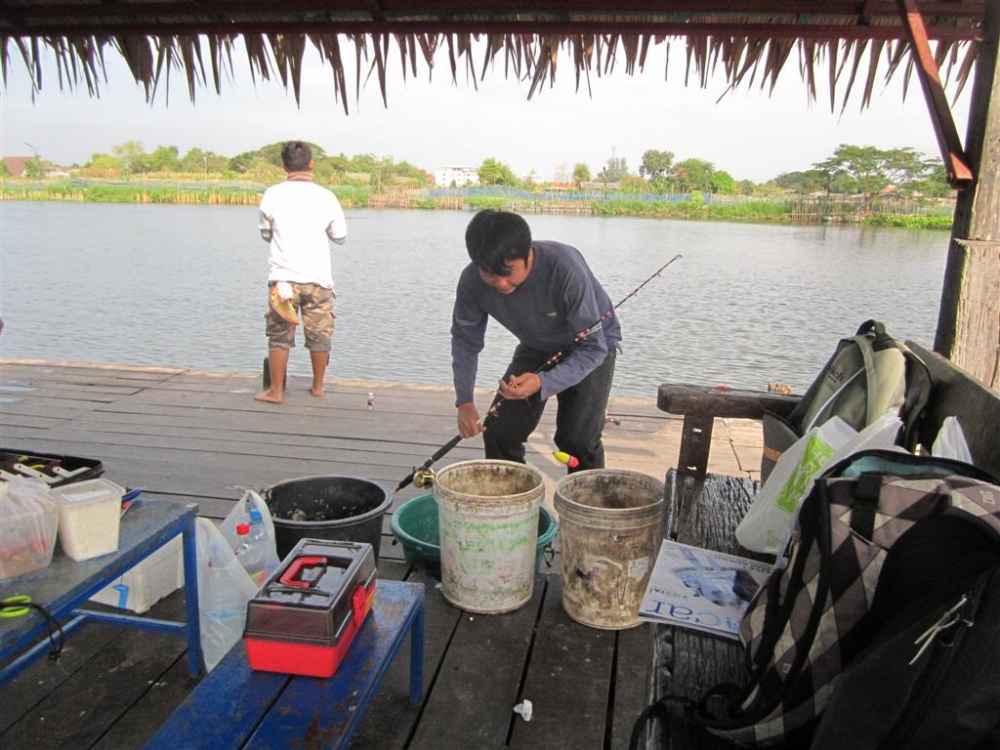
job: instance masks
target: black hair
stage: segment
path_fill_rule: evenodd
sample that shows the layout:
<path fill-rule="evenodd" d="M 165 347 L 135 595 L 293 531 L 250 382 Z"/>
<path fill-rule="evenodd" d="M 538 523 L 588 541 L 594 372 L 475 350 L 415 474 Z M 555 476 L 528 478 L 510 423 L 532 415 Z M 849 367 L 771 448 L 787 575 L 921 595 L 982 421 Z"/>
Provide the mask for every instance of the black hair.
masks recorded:
<path fill-rule="evenodd" d="M 281 154 L 282 161 L 285 167 L 290 171 L 307 171 L 312 160 L 312 151 L 310 146 L 304 142 L 300 141 L 289 141 L 284 144 Z"/>
<path fill-rule="evenodd" d="M 530 229 L 527 223 L 520 215 L 509 212 L 487 209 L 476 214 L 468 225 L 465 236 L 466 247 L 470 258 L 479 268 L 498 276 L 509 276 L 511 271 L 506 264 L 511 261 L 528 259 L 532 242 Z"/>

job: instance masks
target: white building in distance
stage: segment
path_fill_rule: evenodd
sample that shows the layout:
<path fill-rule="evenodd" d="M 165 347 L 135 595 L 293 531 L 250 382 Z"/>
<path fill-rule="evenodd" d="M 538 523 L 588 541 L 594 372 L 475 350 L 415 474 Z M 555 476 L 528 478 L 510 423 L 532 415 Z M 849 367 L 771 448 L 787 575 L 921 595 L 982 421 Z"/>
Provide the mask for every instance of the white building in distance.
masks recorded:
<path fill-rule="evenodd" d="M 479 184 L 478 168 L 474 167 L 445 167 L 434 172 L 434 182 L 436 186 L 443 187 L 461 187 Z"/>

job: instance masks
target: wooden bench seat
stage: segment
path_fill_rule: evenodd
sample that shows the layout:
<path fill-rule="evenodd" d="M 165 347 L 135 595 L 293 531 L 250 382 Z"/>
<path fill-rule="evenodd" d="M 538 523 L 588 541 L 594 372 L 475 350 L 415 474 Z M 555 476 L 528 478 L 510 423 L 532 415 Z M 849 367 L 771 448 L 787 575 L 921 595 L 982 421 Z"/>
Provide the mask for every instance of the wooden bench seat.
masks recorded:
<path fill-rule="evenodd" d="M 799 397 L 752 391 L 725 390 L 704 386 L 663 383 L 658 391 L 658 407 L 663 411 L 684 416 L 684 427 L 676 469 L 669 469 L 666 478 L 666 538 L 709 549 L 767 560 L 738 546 L 734 531 L 755 497 L 760 483 L 749 478 L 707 474 L 712 428 L 715 418 L 761 419 L 765 409 L 785 415 L 792 410 Z M 920 444 L 929 448 L 946 416 L 957 416 L 976 464 L 1000 477 L 1000 394 L 984 386 L 935 353 L 912 341 L 906 344 L 927 362 L 933 381 L 931 398 L 920 433 Z M 738 642 L 664 625 L 655 625 L 652 641 L 654 672 L 650 701 L 671 693 L 697 700 L 707 688 L 722 681 L 745 685 L 746 673 L 742 650 Z M 734 748 L 731 744 L 684 720 L 680 708 L 668 722 L 653 722 L 647 747 L 684 750 Z"/>
<path fill-rule="evenodd" d="M 284 750 L 297 747 L 323 749 L 347 747 L 408 632 L 411 636 L 410 661 L 410 699 L 413 704 L 421 703 L 424 626 L 424 584 L 378 580 L 373 606 L 333 677 L 325 679 L 256 671 L 250 669 L 244 644 L 238 642 L 171 716 L 146 746 L 146 750 L 220 750 L 244 748 Z"/>

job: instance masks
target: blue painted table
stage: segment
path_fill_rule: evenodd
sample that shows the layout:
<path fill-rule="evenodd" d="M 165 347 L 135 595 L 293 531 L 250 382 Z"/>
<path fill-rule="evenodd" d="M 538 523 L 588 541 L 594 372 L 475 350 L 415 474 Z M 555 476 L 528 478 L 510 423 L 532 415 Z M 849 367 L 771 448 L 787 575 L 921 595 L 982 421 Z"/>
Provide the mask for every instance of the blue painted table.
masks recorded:
<path fill-rule="evenodd" d="M 61 624 L 63 635 L 68 636 L 88 622 L 99 621 L 126 627 L 134 627 L 186 636 L 188 640 L 189 671 L 193 677 L 202 671 L 198 601 L 195 529 L 198 505 L 143 497 L 135 500 L 121 519 L 118 551 L 87 560 L 75 561 L 65 555 L 58 546 L 48 568 L 0 580 L 0 600 L 17 595 L 29 595 L 32 603 L 42 607 Z M 89 598 L 178 535 L 183 535 L 183 549 L 185 592 L 185 623 L 80 608 Z M 0 683 L 12 678 L 43 653 L 50 650 L 46 618 L 35 609 L 22 616 L 0 618 L 0 662 L 12 656 L 29 644 L 35 644 L 0 669 Z"/>
<path fill-rule="evenodd" d="M 212 749 L 286 750 L 293 747 L 319 748 L 345 748 L 361 721 L 407 632 L 411 635 L 410 666 L 410 701 L 417 705 L 422 697 L 422 680 L 424 621 L 424 584 L 379 580 L 371 612 L 355 636 L 334 676 L 326 679 L 256 671 L 249 668 L 244 642 L 238 642 L 178 708 L 147 745 L 145 750 Z"/>

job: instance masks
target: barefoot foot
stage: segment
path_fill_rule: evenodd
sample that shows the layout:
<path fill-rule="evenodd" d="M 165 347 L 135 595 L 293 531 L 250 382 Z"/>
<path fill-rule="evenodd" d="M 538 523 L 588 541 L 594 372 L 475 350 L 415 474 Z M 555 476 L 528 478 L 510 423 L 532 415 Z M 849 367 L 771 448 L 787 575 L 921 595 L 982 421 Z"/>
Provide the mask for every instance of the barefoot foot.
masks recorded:
<path fill-rule="evenodd" d="M 281 393 L 275 394 L 270 389 L 259 393 L 254 396 L 254 399 L 258 401 L 269 403 L 281 404 L 283 399 Z"/>
<path fill-rule="evenodd" d="M 311 394 L 315 397 L 322 397 L 324 394 L 324 386 L 314 386 L 310 388 Z"/>

